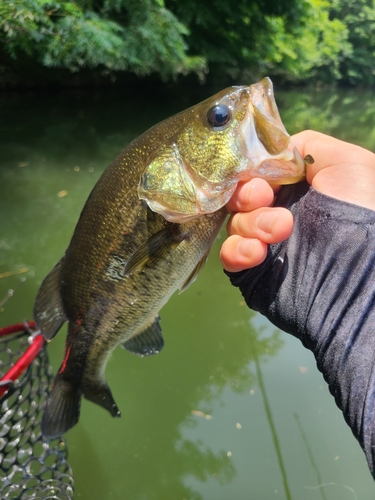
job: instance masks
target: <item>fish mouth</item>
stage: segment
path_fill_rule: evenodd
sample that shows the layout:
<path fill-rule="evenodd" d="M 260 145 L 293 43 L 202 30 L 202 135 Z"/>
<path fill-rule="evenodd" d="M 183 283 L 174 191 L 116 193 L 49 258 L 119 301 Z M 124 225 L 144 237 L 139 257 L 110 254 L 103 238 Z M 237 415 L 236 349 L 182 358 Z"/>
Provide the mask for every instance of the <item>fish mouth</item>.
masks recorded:
<path fill-rule="evenodd" d="M 259 82 L 250 86 L 248 107 L 248 111 L 241 127 L 243 153 L 248 159 L 248 164 L 240 180 L 246 180 L 256 177 L 263 178 L 274 185 L 290 184 L 304 180 L 306 173 L 306 165 L 299 152 L 291 141 L 290 136 L 283 125 L 274 96 L 272 81 L 266 76 Z"/>

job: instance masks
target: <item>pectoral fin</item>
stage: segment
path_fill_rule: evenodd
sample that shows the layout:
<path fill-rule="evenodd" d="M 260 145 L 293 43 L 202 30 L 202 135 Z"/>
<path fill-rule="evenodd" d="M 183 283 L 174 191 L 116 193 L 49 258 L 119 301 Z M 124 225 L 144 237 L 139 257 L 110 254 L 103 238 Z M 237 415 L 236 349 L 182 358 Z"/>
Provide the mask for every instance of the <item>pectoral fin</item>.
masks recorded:
<path fill-rule="evenodd" d="M 141 356 L 147 356 L 159 353 L 162 349 L 164 345 L 164 341 L 160 325 L 160 318 L 158 315 L 150 325 L 140 333 L 132 337 L 124 343 L 123 342 L 123 347 L 134 354 Z"/>
<path fill-rule="evenodd" d="M 136 271 L 140 271 L 146 267 L 151 267 L 164 258 L 184 240 L 188 238 L 187 233 L 182 232 L 179 224 L 170 224 L 165 228 L 152 236 L 134 252 L 126 264 L 124 270 L 124 275 L 130 274 Z"/>
<path fill-rule="evenodd" d="M 205 264 L 208 258 L 209 252 L 207 252 L 201 259 L 196 266 L 185 282 L 181 287 L 179 292 L 180 294 L 186 290 L 196 279 L 200 271 L 201 271 Z"/>

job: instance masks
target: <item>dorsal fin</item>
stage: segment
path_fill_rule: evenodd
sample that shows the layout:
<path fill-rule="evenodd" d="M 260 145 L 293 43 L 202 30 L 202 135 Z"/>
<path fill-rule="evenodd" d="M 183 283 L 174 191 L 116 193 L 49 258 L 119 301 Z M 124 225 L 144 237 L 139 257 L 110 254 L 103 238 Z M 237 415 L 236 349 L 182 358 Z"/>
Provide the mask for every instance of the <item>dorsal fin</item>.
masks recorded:
<path fill-rule="evenodd" d="M 62 265 L 63 259 L 61 259 L 44 280 L 38 292 L 34 307 L 34 318 L 38 327 L 46 340 L 48 341 L 52 339 L 58 331 L 62 325 L 67 319 L 64 312 L 62 300 L 60 292 L 60 270 Z"/>
<path fill-rule="evenodd" d="M 157 354 L 161 351 L 164 345 L 164 340 L 162 336 L 162 332 L 159 321 L 160 321 L 160 317 L 158 315 L 151 324 L 146 327 L 143 331 L 136 335 L 135 335 L 125 342 L 123 343 L 123 347 L 127 350 L 142 357 Z"/>

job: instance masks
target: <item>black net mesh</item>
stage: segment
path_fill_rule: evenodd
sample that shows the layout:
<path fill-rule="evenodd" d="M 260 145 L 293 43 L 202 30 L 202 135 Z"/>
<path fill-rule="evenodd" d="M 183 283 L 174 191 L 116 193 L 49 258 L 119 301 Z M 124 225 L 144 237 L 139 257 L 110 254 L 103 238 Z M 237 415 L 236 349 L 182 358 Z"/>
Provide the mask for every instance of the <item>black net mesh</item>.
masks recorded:
<path fill-rule="evenodd" d="M 72 471 L 67 461 L 67 446 L 63 439 L 46 440 L 41 436 L 40 425 L 43 406 L 52 380 L 52 373 L 45 347 L 8 393 L 1 399 L 0 424 L 0 499 L 50 499 L 67 500 L 73 498 L 73 484 Z M 3 376 L 28 347 L 28 332 L 0 337 L 0 375 Z"/>

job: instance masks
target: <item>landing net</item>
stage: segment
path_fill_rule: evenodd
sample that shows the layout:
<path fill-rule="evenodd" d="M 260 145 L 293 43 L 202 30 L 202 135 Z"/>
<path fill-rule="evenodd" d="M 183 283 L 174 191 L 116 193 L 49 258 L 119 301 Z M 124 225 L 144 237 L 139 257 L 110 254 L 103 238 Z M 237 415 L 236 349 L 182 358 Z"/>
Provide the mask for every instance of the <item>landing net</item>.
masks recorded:
<path fill-rule="evenodd" d="M 67 446 L 63 438 L 47 440 L 42 437 L 40 427 L 43 406 L 53 378 L 51 368 L 42 337 L 30 329 L 33 323 L 23 325 L 14 325 L 10 327 L 0 328 L 0 464 L 0 498 L 24 500 L 29 499 L 47 499 L 68 500 L 73 499 L 73 482 L 72 471 L 67 461 Z"/>

